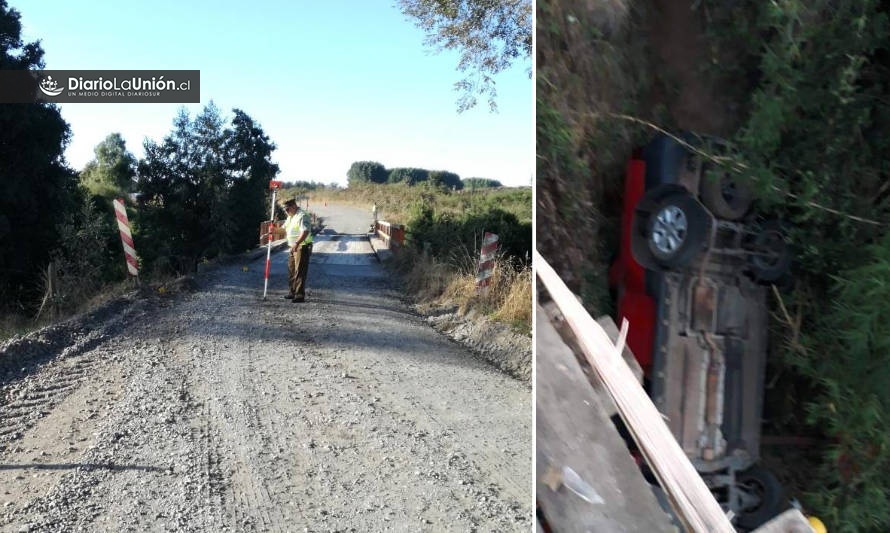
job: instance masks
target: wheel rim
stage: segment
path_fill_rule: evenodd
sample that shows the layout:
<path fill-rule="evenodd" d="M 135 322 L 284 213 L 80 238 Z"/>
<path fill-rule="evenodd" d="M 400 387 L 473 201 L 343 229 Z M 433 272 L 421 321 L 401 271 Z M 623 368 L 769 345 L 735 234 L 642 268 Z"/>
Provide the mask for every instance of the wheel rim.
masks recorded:
<path fill-rule="evenodd" d="M 753 478 L 749 478 L 738 482 L 739 489 L 747 493 L 752 498 L 755 503 L 747 502 L 740 511 L 751 514 L 763 507 L 767 490 L 764 484 L 759 480 Z"/>
<path fill-rule="evenodd" d="M 652 231 L 652 240 L 654 245 L 661 253 L 668 254 L 673 254 L 680 248 L 685 240 L 687 233 L 687 221 L 685 213 L 679 208 L 673 205 L 668 205 L 658 212 Z"/>

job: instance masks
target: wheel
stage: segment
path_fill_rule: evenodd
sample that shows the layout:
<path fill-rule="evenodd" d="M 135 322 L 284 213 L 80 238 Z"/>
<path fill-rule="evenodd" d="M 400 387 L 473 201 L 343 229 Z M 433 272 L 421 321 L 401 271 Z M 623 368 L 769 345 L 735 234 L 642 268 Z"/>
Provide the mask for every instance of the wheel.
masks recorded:
<path fill-rule="evenodd" d="M 673 137 L 663 134 L 658 134 L 646 146 L 642 152 L 646 163 L 645 176 L 646 189 L 651 189 L 659 185 L 676 183 L 681 170 L 689 154 L 688 150 Z"/>
<path fill-rule="evenodd" d="M 732 221 L 741 219 L 749 210 L 753 201 L 753 195 L 750 189 L 728 173 L 721 172 L 715 177 L 703 170 L 699 187 L 699 193 L 703 204 L 717 217 Z"/>
<path fill-rule="evenodd" d="M 671 268 L 679 267 L 689 263 L 702 248 L 705 243 L 709 224 L 707 214 L 696 200 L 687 194 L 673 194 L 662 199 L 649 218 L 647 232 L 648 248 L 655 260 L 663 266 Z"/>
<path fill-rule="evenodd" d="M 745 493 L 749 503 L 737 511 L 736 525 L 742 528 L 752 530 L 758 527 L 781 512 L 784 506 L 784 491 L 777 478 L 767 469 L 759 465 L 754 465 L 748 469 L 736 474 L 736 483 L 737 489 Z"/>
<path fill-rule="evenodd" d="M 766 283 L 775 283 L 788 277 L 792 261 L 792 251 L 786 239 L 784 229 L 779 221 L 767 221 L 761 227 L 752 244 L 753 254 L 749 256 L 749 262 L 752 274 L 755 280 Z"/>

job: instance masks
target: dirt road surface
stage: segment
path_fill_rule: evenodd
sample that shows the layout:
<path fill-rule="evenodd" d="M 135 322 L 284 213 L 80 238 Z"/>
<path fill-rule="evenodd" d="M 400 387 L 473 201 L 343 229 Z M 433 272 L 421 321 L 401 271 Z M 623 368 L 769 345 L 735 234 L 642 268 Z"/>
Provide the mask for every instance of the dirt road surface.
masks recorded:
<path fill-rule="evenodd" d="M 0 347 L 0 531 L 528 531 L 532 526 L 531 392 L 529 385 L 506 376 L 429 327 L 402 302 L 363 235 L 370 223 L 369 210 L 313 206 L 325 219 L 310 263 L 308 301 L 297 305 L 285 299 L 286 253 L 274 252 L 269 297 L 261 300 L 264 258 L 225 264 L 198 276 L 188 291 L 121 302 L 89 317 L 14 340 Z"/>

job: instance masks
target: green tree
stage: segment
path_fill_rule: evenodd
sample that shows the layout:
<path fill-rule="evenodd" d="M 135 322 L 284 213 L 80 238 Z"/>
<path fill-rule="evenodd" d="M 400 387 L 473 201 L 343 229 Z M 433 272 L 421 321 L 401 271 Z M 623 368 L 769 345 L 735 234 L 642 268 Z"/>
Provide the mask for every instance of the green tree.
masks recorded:
<path fill-rule="evenodd" d="M 475 106 L 479 96 L 487 96 L 489 105 L 492 111 L 496 110 L 496 87 L 494 76 L 510 67 L 517 60 L 530 58 L 532 49 L 532 1 L 526 0 L 398 0 L 404 14 L 414 19 L 415 23 L 426 32 L 426 44 L 439 50 L 459 50 L 461 55 L 457 68 L 461 72 L 468 73 L 466 77 L 456 83 L 455 87 L 461 94 L 458 101 L 458 110 L 462 112 Z M 531 79 L 531 67 L 528 72 Z"/>
<path fill-rule="evenodd" d="M 175 273 L 191 271 L 195 268 L 203 237 L 207 233 L 206 210 L 200 197 L 200 183 L 193 166 L 195 164 L 191 139 L 191 117 L 184 109 L 180 109 L 171 132 L 160 143 L 147 138 L 144 143 L 145 156 L 138 164 L 138 188 L 141 194 L 141 204 L 134 225 L 140 244 L 140 255 L 148 269 L 161 273 Z"/>
<path fill-rule="evenodd" d="M 463 185 L 459 175 L 455 173 L 447 171 L 430 171 L 428 181 L 431 185 L 444 188 L 450 190 L 458 190 L 462 189 Z"/>
<path fill-rule="evenodd" d="M 385 183 L 388 177 L 388 173 L 385 167 L 381 163 L 370 161 L 361 161 L 353 163 L 347 173 L 348 184 L 373 183 Z"/>
<path fill-rule="evenodd" d="M 466 178 L 462 180 L 464 189 L 469 189 L 495 188 L 504 186 L 500 181 L 491 179 L 474 177 L 475 178 Z"/>
<path fill-rule="evenodd" d="M 136 158 L 127 150 L 125 142 L 119 133 L 111 133 L 94 149 L 95 158 L 88 163 L 80 174 L 80 183 L 89 192 L 94 195 L 111 198 L 132 192 L 135 185 Z"/>
<path fill-rule="evenodd" d="M 145 158 L 139 162 L 139 186 L 143 202 L 136 222 L 137 230 L 145 251 L 141 253 L 146 263 L 159 272 L 186 272 L 194 269 L 201 258 L 211 258 L 223 253 L 241 252 L 257 243 L 259 223 L 267 217 L 266 195 L 269 180 L 279 174 L 278 166 L 270 161 L 275 146 L 257 123 L 243 111 L 236 109 L 230 127 L 212 102 L 193 119 L 183 109 L 175 119 L 173 131 L 159 143 L 149 140 L 145 144 Z"/>
<path fill-rule="evenodd" d="M 232 237 L 230 251 L 235 252 L 248 249 L 256 244 L 258 239 L 259 223 L 268 218 L 269 207 L 267 203 L 269 182 L 279 174 L 279 166 L 270 160 L 276 146 L 261 127 L 251 117 L 241 110 L 235 109 L 231 128 L 226 140 L 225 149 L 230 158 L 228 165 L 231 172 L 232 183 L 228 195 L 227 210 L 231 215 L 236 229 Z"/>
<path fill-rule="evenodd" d="M 428 180 L 429 175 L 429 171 L 424 169 L 407 167 L 409 168 L 398 168 L 390 169 L 387 182 L 390 183 L 399 183 L 404 182 L 411 185 Z"/>
<path fill-rule="evenodd" d="M 66 165 L 63 154 L 70 137 L 69 127 L 54 104 L 39 103 L 26 105 L 16 104 L 0 104 L 0 306 L 28 305 L 34 302 L 34 273 L 48 261 L 50 251 L 56 247 L 60 237 L 55 227 L 63 214 L 75 207 L 74 194 L 76 187 L 75 175 Z M 21 14 L 8 6 L 6 0 L 0 0 L 0 70 L 34 70 L 43 68 L 43 50 L 38 42 L 24 43 L 21 38 Z"/>

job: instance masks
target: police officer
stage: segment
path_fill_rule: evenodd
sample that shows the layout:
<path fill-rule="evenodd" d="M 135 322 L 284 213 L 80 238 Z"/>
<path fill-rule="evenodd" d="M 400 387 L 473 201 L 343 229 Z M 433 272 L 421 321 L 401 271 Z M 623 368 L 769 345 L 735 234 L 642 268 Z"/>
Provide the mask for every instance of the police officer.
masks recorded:
<path fill-rule="evenodd" d="M 284 225 L 289 251 L 288 264 L 290 293 L 284 297 L 290 299 L 295 303 L 305 302 L 305 287 L 309 261 L 311 255 L 313 238 L 312 238 L 310 218 L 306 212 L 301 210 L 294 199 L 285 201 L 284 208 L 288 216 Z"/>

